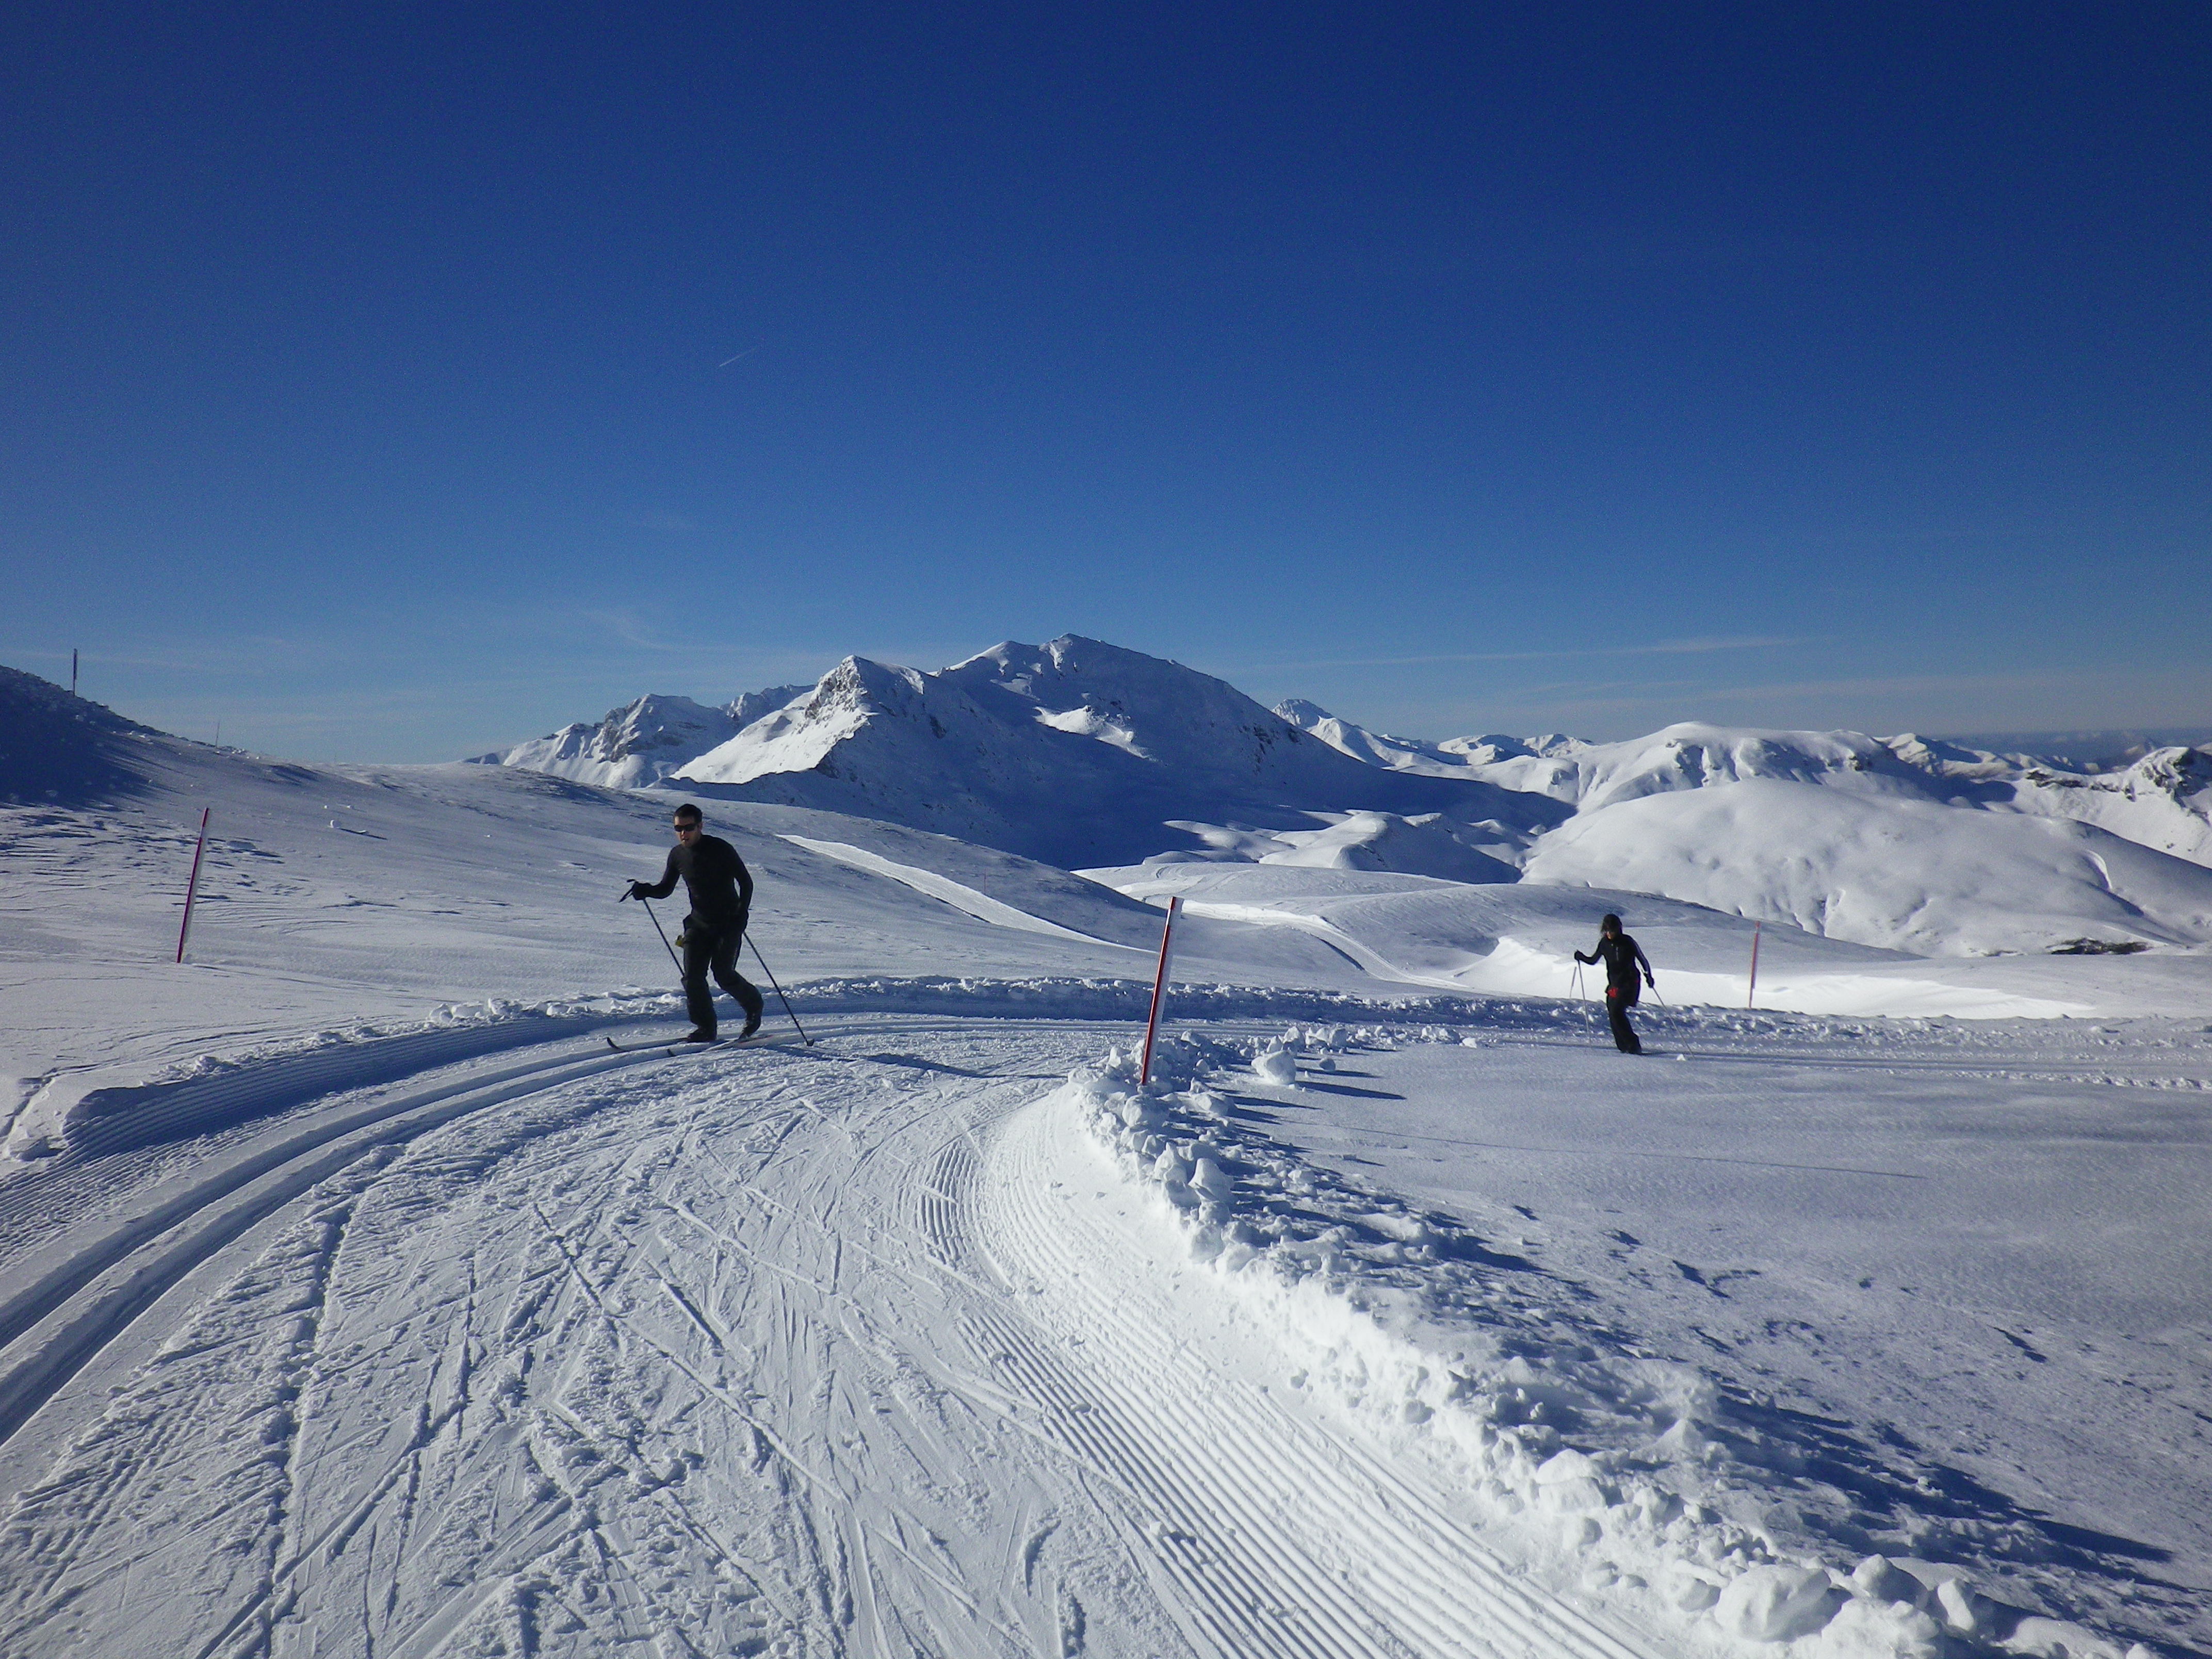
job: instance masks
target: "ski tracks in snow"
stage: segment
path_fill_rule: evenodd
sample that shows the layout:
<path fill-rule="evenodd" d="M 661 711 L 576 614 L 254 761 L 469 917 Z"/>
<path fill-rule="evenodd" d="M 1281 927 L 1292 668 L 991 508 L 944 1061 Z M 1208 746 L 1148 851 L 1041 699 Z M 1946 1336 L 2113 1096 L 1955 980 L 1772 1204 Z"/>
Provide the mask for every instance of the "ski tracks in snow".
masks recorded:
<path fill-rule="evenodd" d="M 992 1251 L 1010 1283 L 1026 1296 L 1025 1319 L 987 1310 L 1007 1372 L 1024 1379 L 1062 1435 L 1128 1496 L 1132 1541 L 1165 1583 L 1194 1646 L 1226 1656 L 1450 1655 L 1632 1659 L 1637 1648 L 1513 1576 L 1433 1494 L 1295 1402 L 1285 1403 L 1238 1360 L 1228 1300 L 1200 1274 L 1087 1137 L 1072 1112 L 1052 1102 L 1028 1108 L 1004 1125 L 975 1181 Z"/>
<path fill-rule="evenodd" d="M 1212 1329 L 1219 1316 L 1099 1154 L 1035 1097 L 1099 1041 L 1079 1025 L 898 1026 L 898 1054 L 871 1052 L 884 1028 L 854 1023 L 814 1048 L 547 1071 L 534 1091 L 510 1083 L 463 1111 L 446 1098 L 413 1131 L 318 1143 L 313 1176 L 210 1231 L 196 1261 L 176 1244 L 118 1322 L 146 1350 L 93 1408 L 55 1414 L 99 1370 L 78 1353 L 20 1413 L 23 1436 L 54 1435 L 45 1476 L 20 1492 L 0 1532 L 0 1652 L 432 1659 L 479 1654 L 1075 1655 L 1079 1653 L 1630 1659 L 1632 1648 L 1507 1571 L 1437 1496 L 1260 1382 Z M 61 1320 L 160 1242 L 108 1244 L 110 1261 L 58 1291 Z"/>

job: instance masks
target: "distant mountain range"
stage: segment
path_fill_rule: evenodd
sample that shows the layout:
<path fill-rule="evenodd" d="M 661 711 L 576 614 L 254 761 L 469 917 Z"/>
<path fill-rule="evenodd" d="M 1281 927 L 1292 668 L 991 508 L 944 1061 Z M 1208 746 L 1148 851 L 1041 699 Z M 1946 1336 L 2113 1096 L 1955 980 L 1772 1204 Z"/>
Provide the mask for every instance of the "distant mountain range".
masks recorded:
<path fill-rule="evenodd" d="M 2212 867 L 2212 745 L 2153 748 L 2095 771 L 2081 758 L 2126 740 L 2069 741 L 2065 757 L 1978 749 L 1936 738 L 1679 725 L 1624 743 L 1492 734 L 1426 743 L 1364 728 L 1300 699 L 1267 710 L 1217 678 L 1097 641 L 1066 635 L 1039 647 L 1009 641 L 935 673 L 849 656 L 814 686 L 775 686 L 716 707 L 658 695 L 483 759 L 611 787 L 667 787 L 883 817 L 1074 867 L 1169 854 L 1341 865 L 1462 879 L 1510 879 L 1538 837 L 1570 817 L 1657 794 L 1761 779 L 2086 823 L 2162 853 Z"/>
<path fill-rule="evenodd" d="M 1285 702 L 1276 711 L 1348 755 L 1396 770 L 1427 776 L 1471 778 L 1547 795 L 1584 814 L 1644 797 L 1754 780 L 1778 781 L 2093 823 L 2121 837 L 2198 864 L 2212 866 L 2212 746 L 2155 748 L 2112 771 L 2076 772 L 2033 754 L 2002 754 L 1909 734 L 1880 739 L 1856 732 L 1760 730 L 1684 722 L 1625 743 L 1597 744 L 1565 737 L 1458 738 L 1433 745 L 1364 730 L 1305 702 Z"/>
<path fill-rule="evenodd" d="M 1652 895 L 1851 942 L 1929 955 L 2212 948 L 2212 746 L 2160 748 L 2107 772 L 2069 772 L 2039 759 L 1906 737 L 1679 726 L 1625 744 L 1488 736 L 1426 744 L 1363 729 L 1307 703 L 1267 710 L 1218 679 L 1135 652 L 1070 635 L 1038 647 L 1007 643 L 933 674 L 850 657 L 811 688 L 777 687 L 720 707 L 658 696 L 491 757 L 499 771 L 834 813 L 793 833 L 898 861 L 914 846 L 986 876 L 1006 854 L 1087 874 L 1126 891 L 1159 891 L 1158 872 L 1174 864 L 1268 865 L 1293 886 L 1365 878 L 1540 886 Z M 87 808 L 167 789 L 191 796 L 213 778 L 210 748 L 132 723 L 33 676 L 0 668 L 0 802 Z M 252 775 L 282 787 L 318 788 L 338 771 L 255 761 Z"/>

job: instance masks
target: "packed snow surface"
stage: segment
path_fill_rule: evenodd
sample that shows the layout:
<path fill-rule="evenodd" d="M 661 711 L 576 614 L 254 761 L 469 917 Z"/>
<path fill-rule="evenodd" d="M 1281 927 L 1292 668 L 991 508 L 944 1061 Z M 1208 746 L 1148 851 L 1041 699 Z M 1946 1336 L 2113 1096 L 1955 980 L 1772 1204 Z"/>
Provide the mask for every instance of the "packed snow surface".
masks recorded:
<path fill-rule="evenodd" d="M 916 826 L 790 803 L 706 802 L 759 877 L 753 929 L 811 1042 L 772 995 L 774 1042 L 696 1052 L 636 1042 L 682 1029 L 663 945 L 623 884 L 661 866 L 670 800 L 497 766 L 320 769 L 272 764 L 134 728 L 32 686 L 0 726 L 33 732 L 0 812 L 0 993 L 9 1013 L 0 1098 L 13 1155 L 0 1167 L 0 1654 L 46 1656 L 788 1654 L 1721 1656 L 2111 1658 L 2212 1652 L 2212 1300 L 2201 1261 L 2212 1174 L 2212 956 L 2178 945 L 2129 955 L 1926 958 L 1769 922 L 1750 1012 L 1744 916 L 1619 888 L 1449 880 L 1358 862 L 1350 817 L 1182 815 L 1229 834 L 1321 836 L 1246 856 L 1185 831 L 1181 857 L 1071 872 Z M 1570 957 L 1617 908 L 1659 968 L 1641 1060 L 1614 1054 Z M 1135 1056 L 1165 897 L 1186 900 L 1167 1038 L 1146 1083 Z M 169 961 L 201 807 L 212 834 L 187 963 Z"/>

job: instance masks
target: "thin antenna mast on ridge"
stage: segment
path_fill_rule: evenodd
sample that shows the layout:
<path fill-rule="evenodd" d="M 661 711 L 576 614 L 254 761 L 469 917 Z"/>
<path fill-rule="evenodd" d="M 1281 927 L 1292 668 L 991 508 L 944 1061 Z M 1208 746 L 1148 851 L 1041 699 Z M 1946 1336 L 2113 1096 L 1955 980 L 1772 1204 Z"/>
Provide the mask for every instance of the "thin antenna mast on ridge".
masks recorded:
<path fill-rule="evenodd" d="M 77 696 L 79 665 L 79 653 L 77 648 L 72 648 L 72 661 L 70 693 L 73 697 Z"/>

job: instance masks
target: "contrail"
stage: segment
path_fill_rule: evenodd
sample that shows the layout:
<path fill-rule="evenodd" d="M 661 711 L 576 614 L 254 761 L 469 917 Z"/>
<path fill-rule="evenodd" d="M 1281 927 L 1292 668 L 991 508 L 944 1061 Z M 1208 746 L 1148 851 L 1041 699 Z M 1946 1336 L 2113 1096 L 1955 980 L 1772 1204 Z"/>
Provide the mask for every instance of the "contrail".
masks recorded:
<path fill-rule="evenodd" d="M 747 356 L 760 349 L 758 343 L 718 364 L 718 368 L 725 368 Z"/>

